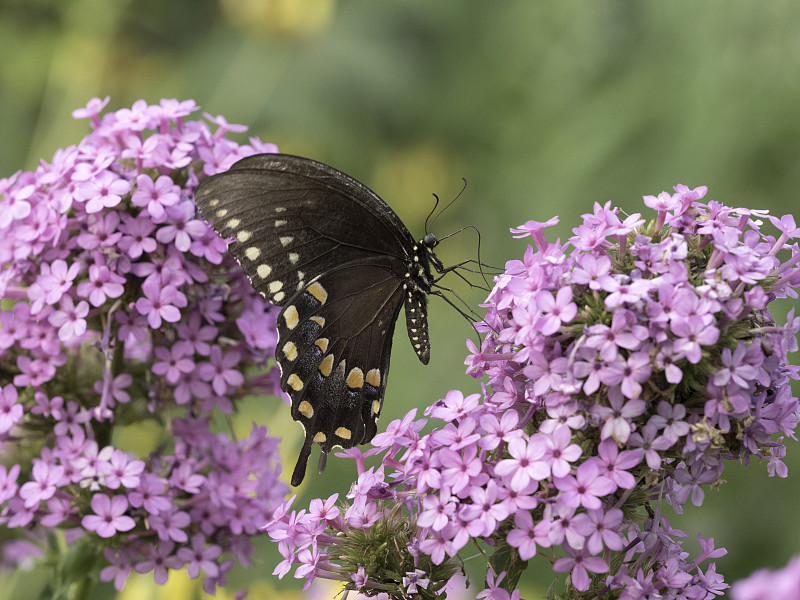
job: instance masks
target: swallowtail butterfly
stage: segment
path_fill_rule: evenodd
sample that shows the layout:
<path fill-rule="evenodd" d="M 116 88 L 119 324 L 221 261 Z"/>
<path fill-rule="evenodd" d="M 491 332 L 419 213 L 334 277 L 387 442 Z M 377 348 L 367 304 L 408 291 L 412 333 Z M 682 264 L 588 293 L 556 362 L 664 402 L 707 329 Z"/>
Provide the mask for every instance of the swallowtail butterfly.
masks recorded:
<path fill-rule="evenodd" d="M 384 201 L 359 181 L 325 164 L 292 155 L 260 154 L 239 160 L 228 171 L 203 180 L 197 188 L 196 201 L 201 214 L 221 237 L 233 239 L 228 248 L 254 287 L 268 301 L 280 307 L 276 359 L 281 371 L 280 386 L 291 397 L 291 415 L 305 429 L 305 440 L 292 476 L 292 486 L 302 483 L 313 443 L 321 445 L 321 469 L 327 453 L 334 447 L 350 448 L 374 438 L 387 384 L 393 332 L 401 307 L 405 307 L 408 335 L 419 360 L 427 365 L 430 355 L 426 305 L 433 282 L 430 268 L 445 272 L 433 251 L 439 240 L 431 234 L 416 242 L 400 219 Z"/>

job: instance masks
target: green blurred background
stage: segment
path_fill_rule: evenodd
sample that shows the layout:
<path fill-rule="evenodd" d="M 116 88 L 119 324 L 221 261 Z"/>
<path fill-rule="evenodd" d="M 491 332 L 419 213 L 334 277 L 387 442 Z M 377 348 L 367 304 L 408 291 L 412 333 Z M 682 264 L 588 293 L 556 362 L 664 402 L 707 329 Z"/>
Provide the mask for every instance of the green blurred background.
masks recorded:
<path fill-rule="evenodd" d="M 779 213 L 800 212 L 800 3 L 789 1 L 580 1 L 545 2 L 305 0 L 0 0 L 0 178 L 50 159 L 57 148 L 76 143 L 87 131 L 87 123 L 73 121 L 70 112 L 94 96 L 112 96 L 108 111 L 128 106 L 141 97 L 154 104 L 161 98 L 195 99 L 207 112 L 250 126 L 250 133 L 278 144 L 282 151 L 310 156 L 338 167 L 368 184 L 393 206 L 416 236 L 420 234 L 435 192 L 447 200 L 459 193 L 462 175 L 470 183 L 458 202 L 437 220 L 434 231 L 439 237 L 469 223 L 481 227 L 483 260 L 499 265 L 522 254 L 526 243 L 510 239 L 508 227 L 560 214 L 561 224 L 548 235 L 566 237 L 593 203 L 609 200 L 630 212 L 642 211 L 641 196 L 671 189 L 674 184 L 708 185 L 710 199 Z M 783 566 L 800 548 L 798 443 L 790 443 L 790 479 L 768 479 L 764 464 L 726 469 L 727 486 L 708 494 L 705 505 L 672 521 L 693 538 L 698 530 L 730 551 L 717 564 L 730 583 L 763 566 Z M 479 384 L 463 374 L 464 341 L 471 329 L 452 309 L 434 299 L 431 308 L 432 360 L 427 369 L 418 363 L 399 326 L 382 424 L 442 397 L 451 388 L 477 392 Z M 300 598 L 299 583 L 290 577 L 280 583 L 270 575 L 278 556 L 265 542 L 252 569 L 233 571 L 229 590 L 250 587 L 252 598 Z M 282 451 L 288 465 L 294 461 L 301 434 L 280 400 L 252 400 L 237 421 L 244 431 L 254 418 L 286 436 Z M 354 473 L 352 463 L 333 459 L 323 477 L 309 476 L 297 504 L 346 489 Z M 163 590 L 144 577 L 132 577 L 120 599 L 202 597 L 196 586 L 178 576 Z M 475 255 L 475 237 L 467 232 L 443 243 L 439 255 L 447 263 Z M 552 578 L 548 567 L 531 568 L 523 581 L 524 598 L 541 598 Z M 18 573 L 0 575 L 0 598 L 33 584 L 37 578 Z M 96 586 L 91 597 L 98 600 L 116 597 L 110 586 Z M 786 301 L 775 312 L 783 315 L 795 301 Z M 482 296 L 463 292 L 474 306 Z"/>

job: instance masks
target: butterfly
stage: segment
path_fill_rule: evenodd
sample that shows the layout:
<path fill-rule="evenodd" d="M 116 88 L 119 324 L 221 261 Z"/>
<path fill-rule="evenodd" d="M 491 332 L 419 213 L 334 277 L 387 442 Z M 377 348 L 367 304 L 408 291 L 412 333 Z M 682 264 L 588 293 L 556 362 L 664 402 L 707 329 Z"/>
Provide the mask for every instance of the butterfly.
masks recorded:
<path fill-rule="evenodd" d="M 280 386 L 291 397 L 291 416 L 304 427 L 305 437 L 291 480 L 293 487 L 302 483 L 313 444 L 321 445 L 320 473 L 330 450 L 337 446 L 347 449 L 370 441 L 376 434 L 387 383 L 393 334 L 400 311 L 404 306 L 408 336 L 421 363 L 429 363 L 430 351 L 427 317 L 427 297 L 436 281 L 430 267 L 441 273 L 447 272 L 433 251 L 439 241 L 430 232 L 417 242 L 397 215 L 377 194 L 355 179 L 321 162 L 286 154 L 258 154 L 239 160 L 227 171 L 201 180 L 194 196 L 201 215 L 221 237 L 232 239 L 228 248 L 256 290 L 271 303 L 280 307 L 276 361 L 281 371 Z"/>

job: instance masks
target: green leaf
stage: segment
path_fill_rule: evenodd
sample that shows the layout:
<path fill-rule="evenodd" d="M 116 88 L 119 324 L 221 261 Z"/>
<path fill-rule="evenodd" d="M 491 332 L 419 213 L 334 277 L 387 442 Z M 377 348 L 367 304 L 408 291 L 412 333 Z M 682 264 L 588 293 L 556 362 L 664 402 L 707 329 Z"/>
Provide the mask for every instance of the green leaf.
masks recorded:
<path fill-rule="evenodd" d="M 501 582 L 500 587 L 510 592 L 514 591 L 521 576 L 527 566 L 527 561 L 520 560 L 518 552 L 506 543 L 501 543 L 493 553 L 490 558 L 489 562 L 492 569 L 497 575 L 506 570 L 506 576 Z"/>
<path fill-rule="evenodd" d="M 82 540 L 75 543 L 64 555 L 58 568 L 57 577 L 58 588 L 64 597 L 68 597 L 77 600 L 82 600 L 88 596 L 88 592 L 91 588 L 92 580 L 98 555 L 96 548 L 92 543 L 86 540 Z"/>

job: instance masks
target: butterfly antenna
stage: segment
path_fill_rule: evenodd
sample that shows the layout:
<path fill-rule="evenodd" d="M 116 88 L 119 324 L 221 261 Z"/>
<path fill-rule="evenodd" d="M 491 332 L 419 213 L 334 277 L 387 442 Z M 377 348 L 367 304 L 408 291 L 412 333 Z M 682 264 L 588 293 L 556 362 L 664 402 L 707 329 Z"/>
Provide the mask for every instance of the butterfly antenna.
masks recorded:
<path fill-rule="evenodd" d="M 436 219 L 440 215 L 455 202 L 456 202 L 465 190 L 467 185 L 466 179 L 462 177 L 463 184 L 462 188 L 458 193 L 430 222 L 431 228 Z M 426 221 L 426 234 L 429 233 L 427 219 Z M 438 203 L 438 196 L 434 195 L 437 199 L 437 205 Z"/>
<path fill-rule="evenodd" d="M 429 222 L 431 218 L 435 212 L 440 200 L 437 194 L 432 194 L 435 199 L 435 203 L 433 207 L 427 217 L 425 223 L 425 233 L 428 234 L 429 232 Z"/>

